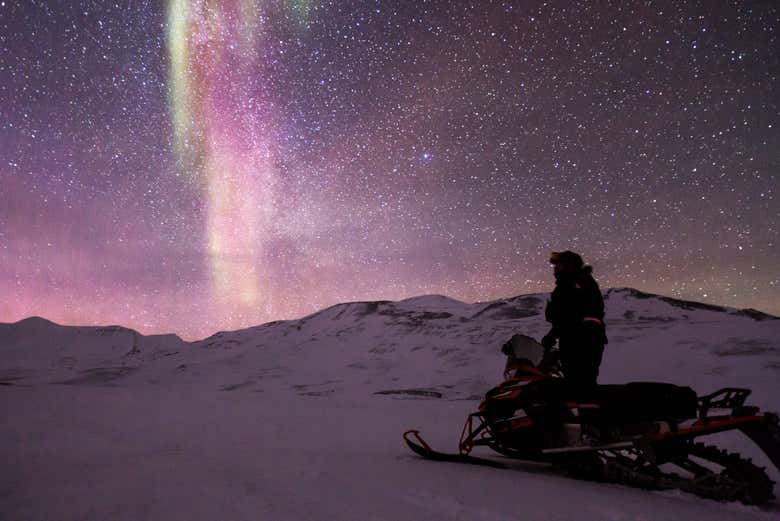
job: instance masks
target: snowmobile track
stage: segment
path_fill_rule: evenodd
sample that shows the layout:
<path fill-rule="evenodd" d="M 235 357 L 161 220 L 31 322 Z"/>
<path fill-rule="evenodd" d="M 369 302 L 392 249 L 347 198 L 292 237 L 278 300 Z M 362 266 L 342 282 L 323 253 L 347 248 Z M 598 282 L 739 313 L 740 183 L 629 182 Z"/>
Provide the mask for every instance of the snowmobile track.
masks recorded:
<path fill-rule="evenodd" d="M 657 464 L 632 451 L 599 452 L 600 465 L 593 460 L 587 469 L 577 468 L 582 474 L 606 481 L 641 488 L 661 490 L 666 489 L 678 489 L 704 498 L 722 501 L 739 501 L 745 504 L 758 505 L 766 503 L 774 498 L 773 489 L 774 483 L 763 469 L 736 454 L 701 443 L 693 443 L 688 446 L 684 454 L 670 462 L 693 476 L 685 477 L 673 472 L 662 472 Z M 721 468 L 720 472 L 698 462 L 708 462 Z M 632 459 L 628 454 L 636 457 Z"/>

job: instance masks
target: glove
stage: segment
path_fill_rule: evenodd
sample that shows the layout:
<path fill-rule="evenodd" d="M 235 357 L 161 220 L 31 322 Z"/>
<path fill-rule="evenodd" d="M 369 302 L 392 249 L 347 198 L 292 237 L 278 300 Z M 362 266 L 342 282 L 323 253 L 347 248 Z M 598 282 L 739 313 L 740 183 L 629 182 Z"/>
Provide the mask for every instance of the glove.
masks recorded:
<path fill-rule="evenodd" d="M 502 348 L 501 346 L 501 351 L 503 354 L 508 356 L 513 353 L 513 349 L 512 345 L 511 340 L 503 344 Z"/>
<path fill-rule="evenodd" d="M 549 351 L 551 349 L 555 346 L 556 340 L 555 336 L 552 335 L 552 333 L 548 333 L 542 338 L 541 343 L 541 344 L 545 350 L 545 351 Z"/>

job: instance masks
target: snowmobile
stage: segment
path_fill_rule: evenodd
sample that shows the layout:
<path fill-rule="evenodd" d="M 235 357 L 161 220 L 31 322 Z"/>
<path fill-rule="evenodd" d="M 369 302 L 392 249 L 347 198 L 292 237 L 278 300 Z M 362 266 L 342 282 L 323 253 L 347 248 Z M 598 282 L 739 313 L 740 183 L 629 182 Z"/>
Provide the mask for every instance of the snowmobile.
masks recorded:
<path fill-rule="evenodd" d="M 531 337 L 516 335 L 510 340 L 503 382 L 487 392 L 477 411 L 469 415 L 461 434 L 458 453 L 442 453 L 431 448 L 416 429 L 405 431 L 404 438 L 410 449 L 424 458 L 501 467 L 507 466 L 499 460 L 472 456 L 473 448 L 485 446 L 505 457 L 553 464 L 577 478 L 617 483 L 648 489 L 679 489 L 705 498 L 759 505 L 772 500 L 774 484 L 764 469 L 737 454 L 697 441 L 701 436 L 739 429 L 763 450 L 774 465 L 780 469 L 780 431 L 777 414 L 765 412 L 744 403 L 751 391 L 747 389 L 725 388 L 700 397 L 690 388 L 666 383 L 637 382 L 620 385 L 598 385 L 585 398 L 572 396 L 551 354 Z"/>

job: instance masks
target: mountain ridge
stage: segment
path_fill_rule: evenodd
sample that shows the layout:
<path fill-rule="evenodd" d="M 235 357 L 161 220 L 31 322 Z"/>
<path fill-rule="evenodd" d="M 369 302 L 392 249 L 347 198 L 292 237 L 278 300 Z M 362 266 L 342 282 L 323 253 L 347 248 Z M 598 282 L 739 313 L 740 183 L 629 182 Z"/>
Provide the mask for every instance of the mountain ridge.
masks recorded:
<path fill-rule="evenodd" d="M 467 303 L 444 295 L 434 294 L 426 294 L 399 300 L 355 301 L 342 302 L 323 308 L 301 318 L 277 320 L 234 330 L 220 330 L 202 339 L 185 341 L 177 333 L 161 333 L 143 334 L 129 327 L 115 324 L 94 326 L 82 325 L 65 325 L 37 315 L 24 318 L 14 322 L 0 322 L 0 328 L 11 326 L 23 327 L 33 325 L 37 326 L 101 330 L 105 332 L 113 330 L 129 332 L 146 338 L 157 337 L 174 337 L 188 344 L 198 344 L 219 335 L 297 322 L 305 323 L 316 317 L 336 313 L 338 318 L 349 309 L 355 310 L 364 307 L 363 313 L 368 314 L 377 310 L 382 306 L 400 307 L 409 311 L 415 311 L 409 305 L 425 304 L 425 318 L 449 318 L 430 309 L 432 304 L 439 304 L 438 308 L 456 306 L 476 311 L 462 315 L 466 318 L 473 319 L 488 312 L 517 301 L 528 303 L 546 298 L 550 293 L 531 293 L 485 301 Z M 676 298 L 644 291 L 628 287 L 613 287 L 602 291 L 606 302 L 615 294 L 627 294 L 639 300 L 650 299 L 657 299 L 674 307 L 686 310 L 701 310 L 725 313 L 738 316 L 744 316 L 757 321 L 780 320 L 780 317 L 752 308 L 738 308 Z M 516 318 L 531 316 L 520 311 Z M 452 311 L 440 311 L 453 315 Z"/>
<path fill-rule="evenodd" d="M 539 338 L 550 328 L 543 317 L 547 294 L 532 294 L 469 304 L 433 294 L 397 301 L 343 302 L 296 320 L 277 321 L 234 331 L 223 331 L 191 343 L 173 335 L 144 335 L 120 326 L 62 326 L 40 318 L 0 325 L 0 383 L 25 385 L 66 383 L 72 385 L 124 386 L 134 383 L 158 385 L 176 384 L 201 385 L 225 391 L 264 392 L 274 390 L 316 396 L 350 391 L 448 399 L 471 399 L 483 393 L 495 379 L 501 364 L 500 346 L 516 332 Z M 667 363 L 681 357 L 703 389 L 713 388 L 725 380 L 736 386 L 757 380 L 774 382 L 780 369 L 780 322 L 747 311 L 673 299 L 628 288 L 611 288 L 605 291 L 607 333 L 610 340 L 602 366 L 602 383 L 621 382 L 627 378 L 669 381 Z M 689 381 L 677 376 L 681 385 Z"/>

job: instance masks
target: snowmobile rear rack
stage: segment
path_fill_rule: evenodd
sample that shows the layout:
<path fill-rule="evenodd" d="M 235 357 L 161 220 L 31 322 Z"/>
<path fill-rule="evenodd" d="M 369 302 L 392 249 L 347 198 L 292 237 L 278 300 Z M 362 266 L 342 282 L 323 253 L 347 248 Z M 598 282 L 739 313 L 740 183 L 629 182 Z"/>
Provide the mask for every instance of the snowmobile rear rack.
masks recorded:
<path fill-rule="evenodd" d="M 698 401 L 699 417 L 706 418 L 710 410 L 715 409 L 728 409 L 732 411 L 743 407 L 746 399 L 751 393 L 751 390 L 738 388 L 723 388 L 708 395 L 700 396 Z"/>

